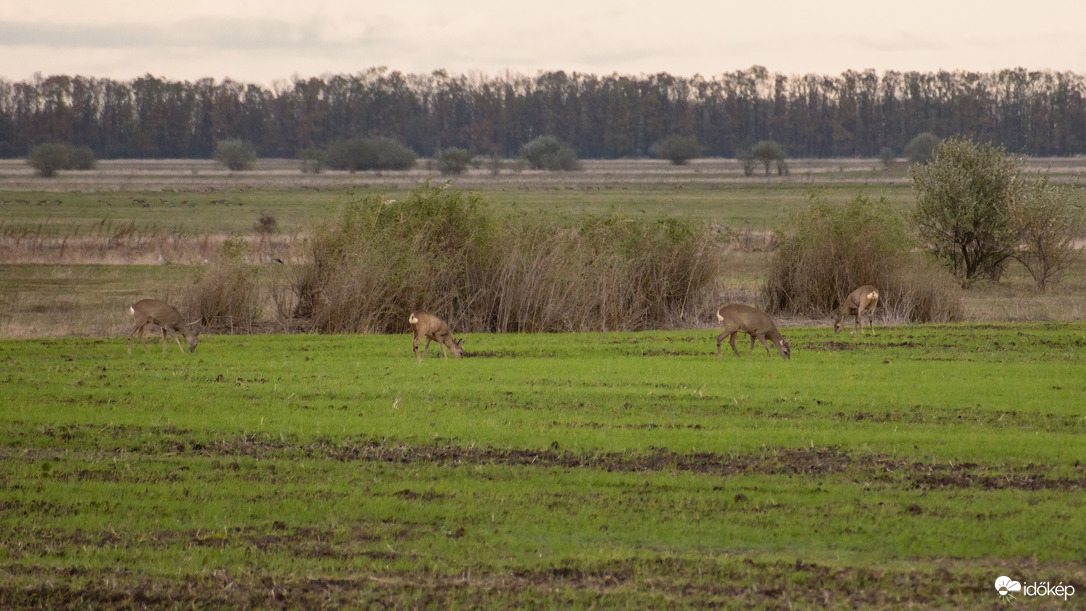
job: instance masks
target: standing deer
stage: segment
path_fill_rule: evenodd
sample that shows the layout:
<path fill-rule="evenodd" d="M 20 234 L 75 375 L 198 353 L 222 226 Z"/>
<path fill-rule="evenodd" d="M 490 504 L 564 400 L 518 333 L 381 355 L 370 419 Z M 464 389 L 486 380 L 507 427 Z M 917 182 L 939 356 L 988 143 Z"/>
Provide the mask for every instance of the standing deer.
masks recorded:
<path fill-rule="evenodd" d="M 850 332 L 854 335 L 856 328 L 862 331 L 861 316 L 866 310 L 869 320 L 869 326 L 873 336 L 873 316 L 879 300 L 879 293 L 876 287 L 869 285 L 863 285 L 852 292 L 841 305 L 835 317 L 834 324 L 835 333 L 841 333 L 844 317 L 855 313 L 855 328 Z"/>
<path fill-rule="evenodd" d="M 790 356 L 790 342 L 783 338 L 768 314 L 752 307 L 740 304 L 732 304 L 721 307 L 717 313 L 717 317 L 724 327 L 723 332 L 717 337 L 718 359 L 721 358 L 721 345 L 725 337 L 730 336 L 730 344 L 737 357 L 741 356 L 735 345 L 737 334 L 742 332 L 750 335 L 750 352 L 752 356 L 756 338 L 767 349 L 767 356 L 770 352 L 765 340 L 766 336 L 774 343 L 781 357 L 787 360 Z"/>
<path fill-rule="evenodd" d="M 134 326 L 128 337 L 128 353 L 131 354 L 132 346 L 132 336 L 138 332 L 141 345 L 149 352 L 144 340 L 144 333 L 147 327 L 153 324 L 158 325 L 161 329 L 163 337 L 163 351 L 165 355 L 167 343 L 167 331 L 172 332 L 180 351 L 184 353 L 179 336 L 185 336 L 190 352 L 194 352 L 198 343 L 198 331 L 194 329 L 190 331 L 177 309 L 162 301 L 154 299 L 143 299 L 131 305 L 129 311 L 133 318 Z M 195 321 L 188 324 L 194 325 Z"/>
<path fill-rule="evenodd" d="M 413 350 L 416 358 L 420 361 L 426 356 L 431 341 L 437 341 L 441 346 L 443 356 L 447 359 L 446 346 L 458 358 L 462 358 L 462 351 L 461 344 L 463 340 L 454 340 L 449 326 L 441 319 L 431 314 L 424 312 L 413 312 L 408 319 L 414 333 Z M 426 337 L 426 344 L 421 356 L 419 352 L 419 342 L 422 337 Z"/>

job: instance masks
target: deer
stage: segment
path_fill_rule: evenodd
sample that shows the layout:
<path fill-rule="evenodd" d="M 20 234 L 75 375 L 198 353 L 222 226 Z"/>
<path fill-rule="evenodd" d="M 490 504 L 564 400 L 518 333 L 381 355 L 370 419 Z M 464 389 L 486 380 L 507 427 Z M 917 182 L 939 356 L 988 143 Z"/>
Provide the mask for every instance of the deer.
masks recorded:
<path fill-rule="evenodd" d="M 132 336 L 138 332 L 138 339 L 148 353 L 149 350 L 144 342 L 144 331 L 152 324 L 157 325 L 161 328 L 163 339 L 163 355 L 166 351 L 168 332 L 172 332 L 180 350 L 183 355 L 185 350 L 181 347 L 180 336 L 185 336 L 190 353 L 195 351 L 198 341 L 198 330 L 189 327 L 196 325 L 196 321 L 186 324 L 178 310 L 166 302 L 155 299 L 143 299 L 129 306 L 129 312 L 133 318 L 134 326 L 128 337 L 128 354 L 132 353 Z"/>
<path fill-rule="evenodd" d="M 446 346 L 456 358 L 462 358 L 462 350 L 461 345 L 463 340 L 454 340 L 450 328 L 442 319 L 426 312 L 418 311 L 410 314 L 409 321 L 414 334 L 413 349 L 416 359 L 421 362 L 426 356 L 431 341 L 437 341 L 441 347 L 443 356 L 447 359 Z M 424 336 L 426 340 L 426 345 L 420 356 L 419 350 L 419 342 Z"/>
<path fill-rule="evenodd" d="M 855 326 L 851 333 L 855 333 L 856 329 L 862 330 L 861 316 L 866 311 L 868 316 L 871 335 L 875 334 L 873 328 L 873 316 L 879 300 L 879 293 L 877 288 L 871 285 L 864 285 L 851 292 L 838 309 L 834 321 L 834 333 L 841 333 L 844 318 L 855 313 Z"/>
<path fill-rule="evenodd" d="M 790 359 L 790 342 L 782 337 L 770 316 L 766 313 L 755 308 L 741 304 L 730 304 L 719 308 L 717 312 L 717 319 L 723 324 L 724 329 L 717 338 L 718 354 L 718 359 L 721 359 L 721 345 L 725 337 L 730 336 L 730 344 L 737 357 L 741 356 L 735 345 L 737 335 L 741 332 L 750 334 L 750 353 L 752 357 L 756 338 L 766 349 L 768 355 L 772 354 L 765 340 L 766 336 L 774 343 L 780 356 L 786 360 Z"/>

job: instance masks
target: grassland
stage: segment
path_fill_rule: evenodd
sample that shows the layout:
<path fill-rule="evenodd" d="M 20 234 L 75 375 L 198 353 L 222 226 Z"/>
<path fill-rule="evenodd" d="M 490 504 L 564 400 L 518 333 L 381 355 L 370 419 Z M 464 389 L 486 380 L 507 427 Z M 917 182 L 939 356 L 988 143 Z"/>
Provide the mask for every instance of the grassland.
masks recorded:
<path fill-rule="evenodd" d="M 792 329 L 794 357 L 716 358 L 712 332 L 545 335 L 469 335 L 465 360 L 412 360 L 407 336 L 223 336 L 205 339 L 196 354 L 125 352 L 123 338 L 2 341 L 2 528 L 13 535 L 1 545 L 0 603 L 18 606 L 317 606 L 657 606 L 992 607 L 996 576 L 1084 584 L 1083 462 L 1086 326 L 1078 323 L 884 328 L 877 337 L 835 336 L 826 328 Z"/>
<path fill-rule="evenodd" d="M 625 334 L 467 335 L 464 360 L 411 359 L 410 336 L 206 335 L 195 354 L 125 349 L 126 304 L 137 297 L 178 295 L 228 238 L 261 243 L 252 228 L 261 213 L 275 215 L 281 232 L 252 252 L 291 261 L 310 224 L 344 201 L 376 188 L 397 198 L 431 173 L 302 175 L 286 162 L 266 162 L 256 173 L 230 174 L 204 162 L 104 162 L 98 170 L 46 181 L 7 161 L 0 166 L 0 505 L 0 608 L 268 607 L 985 608 L 1002 605 L 992 583 L 1005 574 L 1024 583 L 1074 584 L 1071 600 L 1018 598 L 1032 608 L 1073 608 L 1086 591 L 1085 465 L 1086 403 L 1086 269 L 1081 264 L 1049 294 L 1037 294 L 1020 270 L 965 294 L 969 324 L 880 327 L 877 337 L 834 335 L 824 321 L 782 321 L 794 357 L 716 358 L 715 333 L 701 320 L 684 331 Z M 595 162 L 576 175 L 474 171 L 451 184 L 481 191 L 496 207 L 692 216 L 757 234 L 805 204 L 812 186 L 843 200 L 862 190 L 904 209 L 911 201 L 907 177 L 862 160 L 795 163 L 788 178 L 744 179 L 732 161 L 704 160 L 681 169 L 649 161 Z M 739 247 L 728 256 L 728 299 L 756 292 L 767 253 Z M 1034 161 L 1061 182 L 1082 183 L 1077 160 Z"/>

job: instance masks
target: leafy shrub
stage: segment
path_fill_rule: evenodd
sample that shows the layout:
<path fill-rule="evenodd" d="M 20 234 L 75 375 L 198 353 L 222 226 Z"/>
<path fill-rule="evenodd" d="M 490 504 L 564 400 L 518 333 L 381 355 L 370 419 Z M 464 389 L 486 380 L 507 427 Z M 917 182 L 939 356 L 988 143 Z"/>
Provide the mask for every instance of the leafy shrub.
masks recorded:
<path fill-rule="evenodd" d="M 306 320 L 308 329 L 327 332 L 404 332 L 409 311 L 423 308 L 444 318 L 457 330 L 511 332 L 648 329 L 668 326 L 711 307 L 720 262 L 718 246 L 704 224 L 687 220 L 654 221 L 587 215 L 563 222 L 544 215 L 495 215 L 476 194 L 425 186 L 399 202 L 375 194 L 345 207 L 338 218 L 317 228 L 311 241 L 310 262 L 298 277 L 296 318 Z"/>
<path fill-rule="evenodd" d="M 69 157 L 66 169 L 75 170 L 92 170 L 96 165 L 96 158 L 91 148 L 85 145 L 83 146 L 69 148 Z"/>
<path fill-rule="evenodd" d="M 255 165 L 257 158 L 256 151 L 252 145 L 239 139 L 226 139 L 219 142 L 213 155 L 214 160 L 232 171 L 244 171 L 252 169 Z"/>
<path fill-rule="evenodd" d="M 435 156 L 436 167 L 442 175 L 459 175 L 466 171 L 471 165 L 473 161 L 472 155 L 465 149 L 454 147 L 451 147 L 438 151 Z"/>
<path fill-rule="evenodd" d="M 322 172 L 326 166 L 326 152 L 316 147 L 308 147 L 298 153 L 298 157 L 301 162 L 301 171 L 306 174 L 310 173 L 314 174 L 318 174 Z"/>
<path fill-rule="evenodd" d="M 47 178 L 56 176 L 57 171 L 68 168 L 71 149 L 68 145 L 47 143 L 35 146 L 28 152 L 27 163 L 36 170 L 38 175 Z"/>
<path fill-rule="evenodd" d="M 1049 184 L 1047 175 L 1027 184 L 1021 197 L 1014 201 L 1011 207 L 1011 220 L 1019 245 L 1014 255 L 1033 277 L 1035 284 L 1040 291 L 1045 291 L 1050 283 L 1056 281 L 1082 255 L 1074 242 L 1083 235 L 1083 221 L 1081 211 L 1073 207 L 1070 201 L 1070 192 L 1067 188 Z"/>
<path fill-rule="evenodd" d="M 904 153 L 910 164 L 925 164 L 930 162 L 934 158 L 941 141 L 938 137 L 933 134 L 928 132 L 924 132 L 913 138 L 905 147 Z"/>
<path fill-rule="evenodd" d="M 964 288 L 980 278 L 999 279 L 1015 253 L 1018 241 L 1011 213 L 1012 203 L 1021 196 L 1026 185 L 1023 160 L 1006 154 L 1004 149 L 990 144 L 978 145 L 967 139 L 951 138 L 939 146 L 932 161 L 926 164 L 913 166 L 911 170 L 917 202 L 911 217 L 921 242 L 929 247 L 935 256 L 947 264 Z"/>
<path fill-rule="evenodd" d="M 414 151 L 393 139 L 385 137 L 375 137 L 373 138 L 356 138 L 333 142 L 326 148 L 325 159 L 328 167 L 337 170 L 355 171 L 378 170 L 405 170 L 413 168 L 418 158 Z"/>
<path fill-rule="evenodd" d="M 683 165 L 691 159 L 699 158 L 702 154 L 702 150 L 697 140 L 696 136 L 688 136 L 672 135 L 660 141 L 656 146 L 658 156 L 663 159 L 668 159 L 675 165 Z"/>
<path fill-rule="evenodd" d="M 894 308 L 903 320 L 922 321 L 956 319 L 962 313 L 956 289 L 945 270 L 934 269 L 926 259 L 910 256 L 911 245 L 902 219 L 882 200 L 874 201 L 862 194 L 845 204 L 830 204 L 820 193 L 814 193 L 810 210 L 796 215 L 779 239 L 779 247 L 773 257 L 763 295 L 770 311 L 793 314 L 826 316 L 836 310 L 851 291 L 864 284 L 873 284 L 881 290 L 880 308 Z"/>
<path fill-rule="evenodd" d="M 580 164 L 575 151 L 572 147 L 553 136 L 540 136 L 524 145 L 521 150 L 521 157 L 525 159 L 532 169 L 555 171 L 571 171 L 580 169 Z"/>
<path fill-rule="evenodd" d="M 778 175 L 787 173 L 785 162 L 785 154 L 783 146 L 776 142 L 771 140 L 757 142 L 751 151 L 750 155 L 756 160 L 762 163 L 764 167 L 765 173 L 768 177 L 772 163 L 776 163 Z"/>

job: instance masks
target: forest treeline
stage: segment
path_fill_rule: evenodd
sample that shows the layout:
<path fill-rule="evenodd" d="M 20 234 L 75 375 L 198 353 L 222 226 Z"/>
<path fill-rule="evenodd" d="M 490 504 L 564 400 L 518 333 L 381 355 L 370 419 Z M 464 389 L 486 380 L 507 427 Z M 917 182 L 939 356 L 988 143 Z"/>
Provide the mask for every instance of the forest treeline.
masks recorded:
<path fill-rule="evenodd" d="M 127 81 L 90 77 L 57 75 L 16 82 L 0 79 L 0 157 L 24 157 L 35 144 L 54 142 L 88 147 L 100 158 L 211 158 L 220 139 L 242 139 L 252 144 L 260 156 L 293 158 L 307 149 L 358 136 L 385 136 L 397 139 L 424 157 L 448 147 L 460 147 L 477 155 L 516 156 L 524 144 L 541 135 L 553 135 L 572 145 L 582 158 L 653 157 L 653 144 L 670 135 L 695 135 L 706 156 L 734 157 L 762 139 L 781 143 L 789 157 L 849 157 L 899 153 L 914 136 L 928 131 L 942 138 L 957 135 L 1003 146 L 1009 151 L 1042 157 L 1086 153 L 1086 77 L 1074 73 L 1012 69 L 986 73 L 960 71 L 918 72 L 847 71 L 839 75 L 782 75 L 757 67 L 709 77 L 679 77 L 666 74 L 602 76 L 554 71 L 531 76 L 433 73 L 412 75 L 376 67 L 354 74 L 285 80 L 268 87 L 229 80 L 174 81 L 149 75 Z"/>

